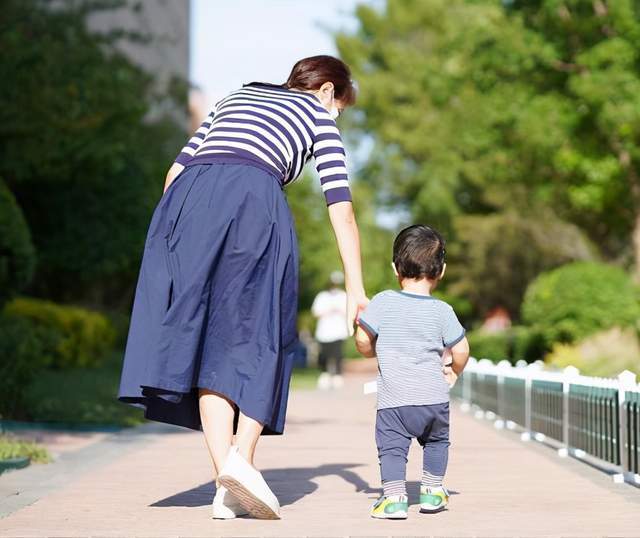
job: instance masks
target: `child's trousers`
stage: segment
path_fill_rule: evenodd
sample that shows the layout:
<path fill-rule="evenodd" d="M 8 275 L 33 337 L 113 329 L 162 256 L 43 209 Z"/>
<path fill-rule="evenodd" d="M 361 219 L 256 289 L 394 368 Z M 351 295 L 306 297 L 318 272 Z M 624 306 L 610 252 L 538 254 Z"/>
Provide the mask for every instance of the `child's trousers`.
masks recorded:
<path fill-rule="evenodd" d="M 408 453 L 412 439 L 416 438 L 423 448 L 423 470 L 432 475 L 442 477 L 445 473 L 448 461 L 449 435 L 449 402 L 439 404 L 395 407 L 377 410 L 376 419 L 376 437 L 382 482 L 401 480 L 406 480 L 406 466 Z"/>

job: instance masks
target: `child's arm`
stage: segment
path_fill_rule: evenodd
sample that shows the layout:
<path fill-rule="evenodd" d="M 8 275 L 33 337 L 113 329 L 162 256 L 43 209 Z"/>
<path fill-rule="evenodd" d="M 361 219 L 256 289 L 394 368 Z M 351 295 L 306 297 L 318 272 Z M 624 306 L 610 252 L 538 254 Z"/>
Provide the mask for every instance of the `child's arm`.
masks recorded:
<path fill-rule="evenodd" d="M 364 329 L 362 325 L 358 324 L 356 329 L 355 336 L 355 342 L 357 350 L 365 357 L 370 358 L 376 356 L 375 345 L 376 337 L 372 336 Z"/>
<path fill-rule="evenodd" d="M 468 341 L 466 337 L 463 337 L 462 339 L 450 348 L 451 354 L 451 363 L 450 365 L 453 371 L 456 375 L 460 375 L 464 369 L 469 358 L 470 351 Z"/>

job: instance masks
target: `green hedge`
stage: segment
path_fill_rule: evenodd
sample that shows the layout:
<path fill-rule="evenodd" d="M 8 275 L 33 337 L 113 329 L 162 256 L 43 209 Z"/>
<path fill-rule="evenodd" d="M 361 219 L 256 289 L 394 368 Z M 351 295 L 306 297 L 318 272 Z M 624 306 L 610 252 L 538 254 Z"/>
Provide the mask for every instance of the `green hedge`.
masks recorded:
<path fill-rule="evenodd" d="M 490 333 L 480 330 L 470 331 L 467 335 L 469 342 L 471 355 L 478 359 L 486 358 L 496 362 L 503 360 L 508 360 L 514 364 L 519 360 L 530 362 L 544 358 L 545 354 L 549 351 L 549 347 L 541 333 L 534 329 L 522 326 L 515 326 L 502 332 Z"/>
<path fill-rule="evenodd" d="M 25 389 L 34 378 L 37 372 L 41 370 L 52 361 L 52 356 L 46 352 L 54 341 L 54 335 L 48 330 L 41 327 L 37 327 L 27 320 L 6 315 L 0 315 L 0 416 L 9 416 L 20 419 L 27 418 L 24 408 Z"/>
<path fill-rule="evenodd" d="M 116 338 L 116 332 L 111 323 L 103 314 L 78 307 L 57 304 L 44 300 L 29 298 L 16 298 L 5 305 L 5 314 L 10 317 L 27 320 L 36 328 L 42 331 L 47 331 L 47 352 L 51 358 L 48 362 L 51 367 L 59 369 L 96 366 L 101 363 L 107 352 L 111 350 Z"/>
<path fill-rule="evenodd" d="M 10 298 L 26 286 L 31 280 L 35 266 L 35 251 L 31 239 L 29 229 L 23 214 L 14 197 L 0 178 L 0 307 Z"/>
<path fill-rule="evenodd" d="M 497 333 L 488 333 L 481 330 L 467 332 L 471 356 L 480 359 L 489 359 L 495 362 L 506 359 L 511 361 L 512 351 L 511 333 L 505 331 Z"/>
<path fill-rule="evenodd" d="M 528 287 L 522 307 L 522 315 L 525 322 L 541 334 L 549 346 L 555 342 L 573 342 L 603 329 L 615 326 L 625 327 L 636 326 L 640 315 L 640 306 L 638 302 L 638 291 L 627 274 L 620 268 L 602 263 L 586 262 L 575 262 L 540 275 Z"/>

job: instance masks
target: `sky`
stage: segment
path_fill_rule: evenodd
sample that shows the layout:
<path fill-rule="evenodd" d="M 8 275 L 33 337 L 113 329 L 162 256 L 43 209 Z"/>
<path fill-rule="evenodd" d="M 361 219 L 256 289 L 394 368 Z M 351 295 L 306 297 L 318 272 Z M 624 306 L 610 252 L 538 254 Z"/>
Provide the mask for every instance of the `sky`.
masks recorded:
<path fill-rule="evenodd" d="M 356 5 L 365 3 L 380 8 L 385 0 L 191 0 L 191 41 L 190 82 L 204 92 L 208 109 L 217 101 L 246 82 L 257 81 L 280 83 L 285 81 L 294 63 L 301 58 L 321 54 L 338 55 L 331 32 L 341 30 L 351 31 L 357 28 L 357 21 L 353 15 Z M 347 167 L 352 180 L 358 164 L 365 160 L 370 147 L 367 139 L 362 139 L 358 148 L 347 146 Z M 377 220 L 379 225 L 391 228 L 395 227 L 401 215 L 397 212 L 378 209 Z"/>
<path fill-rule="evenodd" d="M 344 29 L 351 30 L 356 27 L 356 21 L 352 14 L 358 3 L 380 3 L 376 0 L 237 0 L 232 1 L 212 0 L 191 0 L 191 51 L 190 74 L 191 82 L 205 92 L 210 106 L 230 91 L 247 82 L 258 81 L 281 83 L 285 81 L 294 63 L 304 57 L 320 54 L 337 54 L 330 31 Z"/>

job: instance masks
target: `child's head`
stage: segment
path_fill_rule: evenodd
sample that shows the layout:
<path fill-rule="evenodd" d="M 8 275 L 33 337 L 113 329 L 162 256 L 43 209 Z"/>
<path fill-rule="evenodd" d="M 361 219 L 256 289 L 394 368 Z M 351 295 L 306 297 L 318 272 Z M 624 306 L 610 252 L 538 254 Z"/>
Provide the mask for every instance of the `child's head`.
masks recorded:
<path fill-rule="evenodd" d="M 416 224 L 403 229 L 394 240 L 393 249 L 393 262 L 396 273 L 401 282 L 404 279 L 413 279 L 417 280 L 426 279 L 435 282 L 443 277 L 446 265 L 445 260 L 445 241 L 438 231 L 426 225 Z"/>

